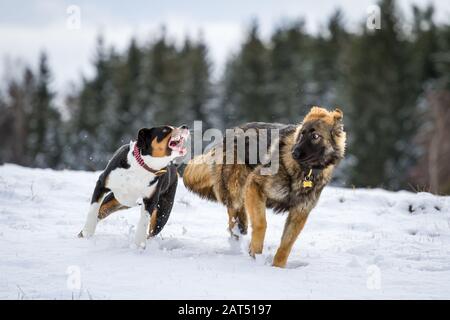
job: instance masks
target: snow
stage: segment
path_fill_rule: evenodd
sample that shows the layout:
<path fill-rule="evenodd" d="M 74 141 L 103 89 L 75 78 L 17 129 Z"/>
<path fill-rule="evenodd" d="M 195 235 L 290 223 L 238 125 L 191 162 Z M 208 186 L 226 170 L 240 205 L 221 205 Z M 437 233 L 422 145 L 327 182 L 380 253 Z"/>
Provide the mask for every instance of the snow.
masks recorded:
<path fill-rule="evenodd" d="M 138 207 L 115 213 L 99 224 L 95 236 L 89 240 L 75 237 L 83 226 L 89 206 L 89 201 L 98 173 L 75 171 L 57 171 L 25 168 L 9 164 L 0 166 L 0 299 L 277 299 L 344 298 L 367 299 L 450 299 L 450 197 L 439 197 L 427 193 L 391 192 L 381 190 L 326 188 L 294 247 L 286 269 L 275 268 L 270 265 L 282 232 L 285 216 L 268 213 L 268 225 L 264 253 L 255 260 L 247 255 L 248 235 L 239 242 L 231 239 L 226 229 L 227 215 L 224 207 L 201 199 L 187 191 L 180 181 L 176 202 L 169 221 L 159 237 L 148 241 L 146 250 L 133 247 L 134 230 L 140 214 Z"/>

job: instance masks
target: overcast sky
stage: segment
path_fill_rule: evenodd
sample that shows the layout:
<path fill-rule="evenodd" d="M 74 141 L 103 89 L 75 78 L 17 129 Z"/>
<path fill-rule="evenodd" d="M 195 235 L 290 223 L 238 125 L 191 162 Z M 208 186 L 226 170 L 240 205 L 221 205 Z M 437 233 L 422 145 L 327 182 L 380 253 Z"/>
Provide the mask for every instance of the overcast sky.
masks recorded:
<path fill-rule="evenodd" d="M 216 69 L 215 74 L 219 74 L 225 60 L 240 45 L 244 32 L 254 17 L 259 21 L 262 35 L 267 36 L 276 25 L 290 18 L 305 17 L 308 31 L 317 32 L 336 8 L 341 8 L 345 15 L 347 27 L 354 28 L 366 18 L 368 7 L 377 2 L 369 0 L 273 0 L 224 0 L 220 1 L 206 0 L 169 0 L 159 1 L 147 0 L 113 1 L 13 0 L 0 0 L 0 74 L 4 77 L 14 76 L 21 62 L 36 66 L 39 51 L 45 49 L 49 56 L 51 66 L 54 76 L 54 86 L 58 89 L 66 88 L 70 81 L 77 82 L 82 74 L 89 76 L 92 71 L 90 64 L 92 60 L 96 39 L 99 34 L 103 35 L 107 44 L 122 50 L 127 46 L 131 37 L 136 37 L 141 43 L 145 43 L 160 30 L 160 26 L 164 24 L 167 28 L 168 34 L 175 39 L 182 39 L 186 34 L 196 39 L 201 31 L 210 49 L 210 57 Z M 437 21 L 450 22 L 450 0 L 400 0 L 398 2 L 404 14 L 409 15 L 411 3 L 423 6 L 431 2 L 435 5 Z M 67 27 L 67 8 L 71 5 L 77 5 L 81 11 L 81 29 L 72 30 Z"/>

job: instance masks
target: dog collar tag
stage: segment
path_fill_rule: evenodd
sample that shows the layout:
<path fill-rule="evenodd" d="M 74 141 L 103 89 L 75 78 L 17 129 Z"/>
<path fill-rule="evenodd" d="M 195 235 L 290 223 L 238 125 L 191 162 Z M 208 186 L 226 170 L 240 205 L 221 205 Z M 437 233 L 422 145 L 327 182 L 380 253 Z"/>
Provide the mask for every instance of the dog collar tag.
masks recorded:
<path fill-rule="evenodd" d="M 312 169 L 310 169 L 307 175 L 304 179 L 302 184 L 304 188 L 309 188 L 313 187 L 312 176 L 311 178 L 312 174 Z"/>
<path fill-rule="evenodd" d="M 306 188 L 311 188 L 313 185 L 312 181 L 303 181 L 303 187 Z"/>

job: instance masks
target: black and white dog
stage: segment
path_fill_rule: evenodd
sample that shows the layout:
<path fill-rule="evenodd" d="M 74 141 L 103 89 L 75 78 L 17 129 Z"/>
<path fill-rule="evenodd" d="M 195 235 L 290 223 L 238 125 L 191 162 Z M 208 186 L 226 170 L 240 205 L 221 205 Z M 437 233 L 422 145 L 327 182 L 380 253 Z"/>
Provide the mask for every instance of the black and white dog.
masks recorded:
<path fill-rule="evenodd" d="M 144 128 L 139 131 L 137 141 L 121 147 L 116 152 L 98 179 L 92 197 L 90 209 L 83 230 L 79 233 L 78 237 L 89 237 L 94 234 L 98 221 L 102 220 L 115 211 L 135 206 L 142 200 L 141 209 L 141 216 L 136 229 L 135 242 L 138 247 L 145 247 L 146 237 L 155 236 L 160 232 L 168 220 L 173 205 L 178 179 L 177 172 L 173 160 L 186 154 L 187 150 L 184 144 L 189 134 L 188 128 L 184 126 L 176 128 L 169 126 L 162 126 L 153 128 Z"/>

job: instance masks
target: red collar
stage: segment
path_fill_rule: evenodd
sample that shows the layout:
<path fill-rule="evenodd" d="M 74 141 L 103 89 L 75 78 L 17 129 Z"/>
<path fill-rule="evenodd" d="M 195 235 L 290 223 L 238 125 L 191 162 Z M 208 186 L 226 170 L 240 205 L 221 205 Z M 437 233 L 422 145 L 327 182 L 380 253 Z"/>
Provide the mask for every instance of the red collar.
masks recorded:
<path fill-rule="evenodd" d="M 135 159 L 139 164 L 142 167 L 146 170 L 156 175 L 157 176 L 159 176 L 167 172 L 167 171 L 165 168 L 158 170 L 153 169 L 148 166 L 144 161 L 144 160 L 141 156 L 139 149 L 137 146 L 137 142 L 134 147 L 133 154 L 133 155 Z"/>

